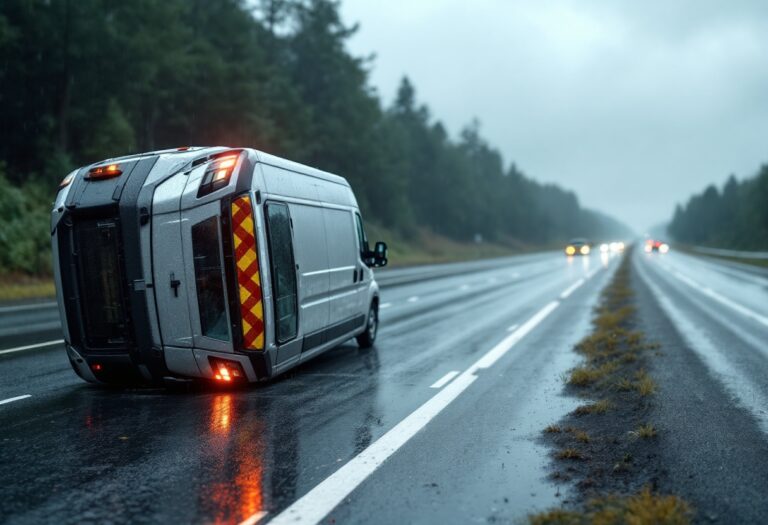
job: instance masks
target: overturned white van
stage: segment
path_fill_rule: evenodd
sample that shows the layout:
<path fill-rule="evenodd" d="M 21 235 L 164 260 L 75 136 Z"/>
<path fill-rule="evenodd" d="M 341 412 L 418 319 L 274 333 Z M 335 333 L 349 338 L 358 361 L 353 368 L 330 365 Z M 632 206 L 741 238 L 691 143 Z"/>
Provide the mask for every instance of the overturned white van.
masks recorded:
<path fill-rule="evenodd" d="M 387 265 L 387 248 L 383 242 L 370 249 L 353 191 L 344 178 L 254 150 L 211 147 L 174 149 L 111 159 L 73 171 L 63 180 L 52 211 L 52 237 L 57 294 L 69 360 L 79 377 L 97 383 L 152 382 L 175 378 L 205 378 L 222 382 L 257 381 L 269 378 L 355 336 L 362 347 L 372 346 L 377 335 L 379 294 L 371 267 Z"/>

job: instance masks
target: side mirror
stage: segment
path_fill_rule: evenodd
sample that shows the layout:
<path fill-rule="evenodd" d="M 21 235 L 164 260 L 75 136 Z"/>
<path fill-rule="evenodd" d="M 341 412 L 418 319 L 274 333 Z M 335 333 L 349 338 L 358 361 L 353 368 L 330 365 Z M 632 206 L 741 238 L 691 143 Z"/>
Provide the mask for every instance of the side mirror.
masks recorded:
<path fill-rule="evenodd" d="M 388 261 L 388 251 L 387 244 L 384 242 L 378 241 L 380 242 L 376 242 L 373 255 L 374 255 L 374 267 L 382 267 L 387 265 Z"/>

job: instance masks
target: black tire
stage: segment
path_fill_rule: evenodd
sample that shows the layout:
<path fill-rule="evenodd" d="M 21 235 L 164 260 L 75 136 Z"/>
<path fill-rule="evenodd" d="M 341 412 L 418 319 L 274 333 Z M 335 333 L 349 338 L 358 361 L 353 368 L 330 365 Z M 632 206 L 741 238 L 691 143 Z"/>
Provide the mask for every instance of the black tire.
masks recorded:
<path fill-rule="evenodd" d="M 371 304 L 366 321 L 366 327 L 365 331 L 356 337 L 357 342 L 360 348 L 369 348 L 373 346 L 375 342 L 377 334 L 379 321 L 378 318 L 378 304 L 375 302 Z"/>

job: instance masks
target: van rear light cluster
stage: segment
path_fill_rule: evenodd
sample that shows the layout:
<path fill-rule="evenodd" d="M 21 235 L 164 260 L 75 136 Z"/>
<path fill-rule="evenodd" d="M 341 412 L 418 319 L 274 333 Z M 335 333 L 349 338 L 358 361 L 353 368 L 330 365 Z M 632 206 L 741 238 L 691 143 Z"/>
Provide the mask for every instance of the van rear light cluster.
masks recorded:
<path fill-rule="evenodd" d="M 231 178 L 238 160 L 240 154 L 232 154 L 216 158 L 208 165 L 202 179 L 197 195 L 198 198 L 211 193 L 226 186 L 229 182 Z"/>
<path fill-rule="evenodd" d="M 230 360 L 213 357 L 209 357 L 209 362 L 213 371 L 215 379 L 220 382 L 227 383 L 235 382 L 239 380 L 245 380 L 246 376 L 244 370 L 239 362 Z"/>
<path fill-rule="evenodd" d="M 249 350 L 264 350 L 264 317 L 260 281 L 259 262 L 251 199 L 249 195 L 242 195 L 234 200 L 231 205 L 233 243 L 237 272 L 237 278 L 243 348 Z"/>

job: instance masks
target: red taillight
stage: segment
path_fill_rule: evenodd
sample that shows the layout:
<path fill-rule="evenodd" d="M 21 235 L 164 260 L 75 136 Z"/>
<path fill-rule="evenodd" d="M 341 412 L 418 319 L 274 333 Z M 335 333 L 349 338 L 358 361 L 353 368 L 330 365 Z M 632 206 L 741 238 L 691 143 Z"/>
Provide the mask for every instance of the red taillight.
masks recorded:
<path fill-rule="evenodd" d="M 120 168 L 118 164 L 110 164 L 110 165 L 94 167 L 89 170 L 88 175 L 88 179 L 94 180 L 98 180 L 116 177 L 122 174 L 122 170 Z"/>
<path fill-rule="evenodd" d="M 204 174 L 200 184 L 197 196 L 199 198 L 224 187 L 228 184 L 234 171 L 239 155 L 236 154 L 219 157 L 211 161 Z"/>
<path fill-rule="evenodd" d="M 98 372 L 102 370 L 102 365 L 98 363 L 95 363 L 91 364 L 91 369 L 96 372 Z"/>
<path fill-rule="evenodd" d="M 234 381 L 241 380 L 246 378 L 243 368 L 239 362 L 213 357 L 209 357 L 209 362 L 214 373 L 214 377 L 217 381 L 225 383 L 230 383 Z"/>

